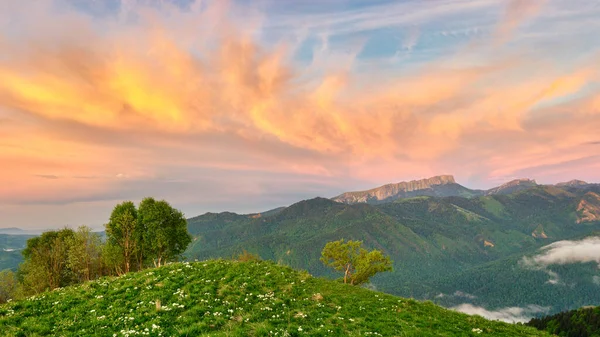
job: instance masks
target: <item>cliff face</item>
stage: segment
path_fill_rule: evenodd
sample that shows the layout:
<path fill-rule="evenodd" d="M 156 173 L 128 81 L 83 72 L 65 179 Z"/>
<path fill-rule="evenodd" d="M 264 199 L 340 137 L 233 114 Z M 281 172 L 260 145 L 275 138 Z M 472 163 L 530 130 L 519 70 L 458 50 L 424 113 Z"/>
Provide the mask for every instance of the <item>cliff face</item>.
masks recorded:
<path fill-rule="evenodd" d="M 365 191 L 349 192 L 344 193 L 332 199 L 337 202 L 352 204 L 357 203 L 369 203 L 411 196 L 426 195 L 436 196 L 441 193 L 435 191 L 436 187 L 454 185 L 452 186 L 463 187 L 455 183 L 454 176 L 448 175 L 442 175 L 425 179 L 386 185 Z M 425 193 L 410 193 L 422 191 Z"/>
<path fill-rule="evenodd" d="M 577 223 L 581 223 L 590 222 L 600 221 L 600 195 L 592 192 L 587 192 L 584 196 L 579 203 L 577 209 Z"/>

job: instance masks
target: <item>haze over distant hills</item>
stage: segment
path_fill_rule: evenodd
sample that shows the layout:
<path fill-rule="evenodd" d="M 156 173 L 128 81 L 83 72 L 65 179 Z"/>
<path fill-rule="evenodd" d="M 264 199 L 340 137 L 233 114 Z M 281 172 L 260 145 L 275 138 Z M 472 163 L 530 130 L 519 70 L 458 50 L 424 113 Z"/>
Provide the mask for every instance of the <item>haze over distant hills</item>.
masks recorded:
<path fill-rule="evenodd" d="M 393 201 L 397 199 L 421 196 L 425 196 L 446 197 L 450 196 L 471 197 L 490 195 L 508 194 L 520 191 L 531 187 L 538 186 L 535 180 L 525 178 L 512 180 L 499 186 L 486 190 L 470 189 L 457 183 L 452 175 L 441 175 L 425 179 L 383 185 L 383 186 L 364 191 L 346 192 L 333 198 L 334 201 L 350 204 L 359 203 L 365 203 L 374 204 Z M 583 188 L 587 186 L 594 185 L 580 180 L 572 180 L 568 182 L 560 183 L 553 186 L 562 187 L 576 187 Z"/>
<path fill-rule="evenodd" d="M 43 230 L 27 230 L 19 228 L 13 227 L 9 227 L 11 228 L 0 228 L 0 234 L 15 235 L 29 235 L 40 234 L 45 231 Z"/>

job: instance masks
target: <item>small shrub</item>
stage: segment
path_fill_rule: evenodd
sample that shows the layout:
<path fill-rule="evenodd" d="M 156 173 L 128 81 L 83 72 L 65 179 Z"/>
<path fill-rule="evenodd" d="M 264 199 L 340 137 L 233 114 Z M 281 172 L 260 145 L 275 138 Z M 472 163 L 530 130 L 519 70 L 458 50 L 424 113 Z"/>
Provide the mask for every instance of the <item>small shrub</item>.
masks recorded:
<path fill-rule="evenodd" d="M 243 250 L 243 252 L 237 256 L 236 260 L 241 262 L 260 261 L 261 259 L 259 255 L 251 253 L 245 250 Z"/>

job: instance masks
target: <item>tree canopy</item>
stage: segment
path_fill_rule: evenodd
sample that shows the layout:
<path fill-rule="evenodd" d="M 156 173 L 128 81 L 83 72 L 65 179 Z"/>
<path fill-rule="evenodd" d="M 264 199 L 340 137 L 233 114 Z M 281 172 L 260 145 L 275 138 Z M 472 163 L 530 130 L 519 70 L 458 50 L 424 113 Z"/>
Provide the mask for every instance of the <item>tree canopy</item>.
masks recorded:
<path fill-rule="evenodd" d="M 131 269 L 131 261 L 134 254 L 138 248 L 139 243 L 139 239 L 135 234 L 137 224 L 137 210 L 134 203 L 130 201 L 125 201 L 115 206 L 112 212 L 108 222 L 105 226 L 108 239 L 108 244 L 115 246 L 122 252 L 125 272 L 129 272 Z"/>
<path fill-rule="evenodd" d="M 191 237 L 187 231 L 187 221 L 182 212 L 174 208 L 167 202 L 163 200 L 157 201 L 152 198 L 144 198 L 140 204 L 138 211 L 139 217 L 138 222 L 144 230 L 141 236 L 144 249 L 144 255 L 152 259 L 155 266 L 160 266 L 165 262 L 183 253 L 191 241 Z"/>
<path fill-rule="evenodd" d="M 344 283 L 359 285 L 368 282 L 369 278 L 380 272 L 388 271 L 392 270 L 392 262 L 389 257 L 384 255 L 381 251 L 377 250 L 368 251 L 362 247 L 362 241 L 354 241 L 350 240 L 346 242 L 342 239 L 337 241 L 329 242 L 326 244 L 322 252 L 321 261 L 327 266 L 344 273 Z"/>
<path fill-rule="evenodd" d="M 127 201 L 120 204 L 115 207 L 106 226 L 106 230 L 108 238 L 108 244 L 115 247 L 107 247 L 106 252 L 110 259 L 112 268 L 119 270 L 119 261 L 123 264 L 123 272 L 128 272 L 134 268 L 141 269 L 146 264 L 151 262 L 156 266 L 161 266 L 166 262 L 174 259 L 183 253 L 191 241 L 191 236 L 187 230 L 187 220 L 182 212 L 174 208 L 165 200 L 158 201 L 149 197 L 143 199 L 137 208 L 133 202 Z"/>
<path fill-rule="evenodd" d="M 74 276 L 72 272 L 68 267 L 69 242 L 73 239 L 75 232 L 71 229 L 66 228 L 61 230 L 44 232 L 41 236 L 32 238 L 27 241 L 27 245 L 22 253 L 25 259 L 19 271 L 23 276 L 25 288 L 35 292 L 62 287 L 71 284 L 74 280 Z"/>

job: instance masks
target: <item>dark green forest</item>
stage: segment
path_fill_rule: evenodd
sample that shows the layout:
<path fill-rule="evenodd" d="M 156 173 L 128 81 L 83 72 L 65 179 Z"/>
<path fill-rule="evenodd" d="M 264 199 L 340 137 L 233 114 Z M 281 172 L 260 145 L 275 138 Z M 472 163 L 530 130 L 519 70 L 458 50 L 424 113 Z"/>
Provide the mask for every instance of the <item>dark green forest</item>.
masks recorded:
<path fill-rule="evenodd" d="M 592 308 L 583 308 L 566 312 L 562 312 L 554 315 L 541 318 L 535 318 L 526 324 L 527 325 L 531 326 L 558 336 L 569 337 L 593 337 L 600 336 L 600 307 L 594 307 Z"/>

